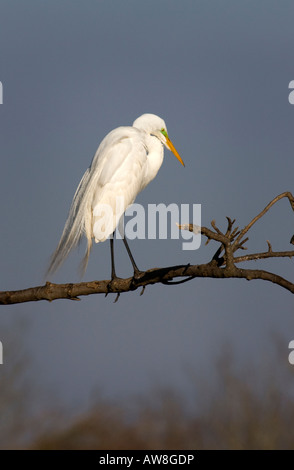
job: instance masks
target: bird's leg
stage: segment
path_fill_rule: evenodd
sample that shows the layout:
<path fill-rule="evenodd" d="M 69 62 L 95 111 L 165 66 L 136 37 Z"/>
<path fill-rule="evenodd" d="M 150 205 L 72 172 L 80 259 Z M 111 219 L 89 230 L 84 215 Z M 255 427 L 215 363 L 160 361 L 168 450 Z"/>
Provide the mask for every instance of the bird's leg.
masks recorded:
<path fill-rule="evenodd" d="M 104 295 L 107 296 L 109 292 L 115 292 L 115 286 L 113 286 L 114 281 L 117 279 L 119 279 L 116 274 L 115 268 L 114 257 L 114 234 L 113 236 L 110 240 L 111 261 L 111 280 L 108 284 L 108 292 Z M 120 295 L 120 292 L 118 292 L 115 300 L 114 303 L 116 303 Z"/>
<path fill-rule="evenodd" d="M 112 237 L 111 239 L 110 237 L 110 242 L 111 260 L 111 279 L 112 281 L 117 278 L 115 269 L 114 256 L 114 237 Z"/>
<path fill-rule="evenodd" d="M 123 237 L 123 241 L 126 248 L 127 252 L 132 264 L 134 271 L 134 278 L 137 279 L 143 274 L 143 272 L 139 270 L 137 266 L 130 250 L 129 246 L 125 237 Z"/>
<path fill-rule="evenodd" d="M 138 279 L 143 273 L 138 268 L 132 254 L 126 239 L 125 236 L 123 222 L 121 218 L 118 226 L 118 230 L 123 241 L 129 257 L 131 261 L 133 267 L 134 273 L 133 279 Z"/>

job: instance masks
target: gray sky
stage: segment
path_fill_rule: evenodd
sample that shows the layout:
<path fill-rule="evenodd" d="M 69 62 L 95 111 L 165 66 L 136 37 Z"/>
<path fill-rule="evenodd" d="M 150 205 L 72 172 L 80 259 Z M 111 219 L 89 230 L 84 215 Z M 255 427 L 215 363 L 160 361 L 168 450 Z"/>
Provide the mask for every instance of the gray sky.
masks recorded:
<path fill-rule="evenodd" d="M 158 176 L 136 200 L 145 206 L 149 203 L 201 203 L 202 223 L 207 226 L 214 218 L 221 229 L 225 227 L 225 216 L 236 218 L 239 226 L 245 224 L 275 196 L 286 190 L 293 191 L 294 109 L 288 102 L 288 84 L 293 78 L 294 5 L 292 1 L 173 1 L 54 1 L 2 1 L 0 8 L 0 79 L 3 85 L 3 103 L 0 107 L 1 182 L 0 187 L 1 220 L 0 269 L 1 290 L 19 289 L 42 284 L 49 258 L 59 239 L 75 189 L 103 137 L 114 127 L 131 124 L 142 112 L 156 113 L 165 120 L 170 136 L 186 165 L 185 170 L 168 151 Z M 61 301 L 1 307 L 0 339 L 5 350 L 4 324 L 14 329 L 19 317 L 28 319 L 30 327 L 21 335 L 33 358 L 28 371 L 35 382 L 48 390 L 63 403 L 83 407 L 96 388 L 109 398 L 127 397 L 150 390 L 156 382 L 187 392 L 187 367 L 208 375 L 222 345 L 227 342 L 233 344 L 237 367 L 248 359 L 270 361 L 276 335 L 282 337 L 286 352 L 280 363 L 281 370 L 288 365 L 288 342 L 294 338 L 292 295 L 276 286 L 259 281 L 197 279 L 178 287 L 149 286 L 141 298 L 138 291 L 122 295 L 115 305 L 113 296 L 93 296 L 78 302 Z M 216 247 L 212 242 L 196 251 L 182 251 L 180 240 L 134 240 L 130 246 L 141 269 L 187 263 L 201 263 L 209 260 Z M 265 251 L 267 238 L 277 250 L 291 249 L 289 241 L 293 233 L 293 214 L 287 201 L 281 201 L 251 232 L 249 251 Z M 94 246 L 85 280 L 108 279 L 110 271 L 109 244 L 105 243 Z M 72 255 L 54 278 L 55 282 L 78 282 L 78 266 L 84 246 Z M 293 259 L 260 262 L 261 267 L 293 279 Z M 117 275 L 128 276 L 133 272 L 121 242 L 116 244 Z"/>

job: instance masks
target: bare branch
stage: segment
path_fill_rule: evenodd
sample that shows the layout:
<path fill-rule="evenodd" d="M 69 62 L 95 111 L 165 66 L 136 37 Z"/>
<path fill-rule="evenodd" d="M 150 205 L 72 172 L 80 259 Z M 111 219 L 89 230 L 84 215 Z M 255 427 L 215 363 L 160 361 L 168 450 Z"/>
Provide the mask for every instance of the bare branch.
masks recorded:
<path fill-rule="evenodd" d="M 132 278 L 121 279 L 115 280 L 116 287 L 112 287 L 112 292 L 117 294 L 134 290 L 138 288 L 157 283 L 167 284 L 175 278 L 188 278 L 186 282 L 198 277 L 213 278 L 242 278 L 248 280 L 259 279 L 269 281 L 279 285 L 294 294 L 294 284 L 279 276 L 273 273 L 261 270 L 239 269 L 234 266 L 231 268 L 223 268 L 214 263 L 188 266 L 176 266 L 165 268 L 153 269 L 145 272 L 138 282 Z M 76 300 L 81 296 L 85 296 L 95 294 L 104 294 L 108 293 L 108 289 L 109 280 L 96 281 L 73 284 L 60 284 L 46 283 L 45 285 L 18 291 L 0 292 L 0 304 L 4 305 L 11 304 L 43 300 L 52 301 L 58 299 L 67 299 Z"/>
<path fill-rule="evenodd" d="M 206 237 L 208 241 L 213 240 L 220 245 L 212 258 L 208 263 L 199 265 L 183 265 L 149 270 L 141 274 L 139 279 L 132 278 L 86 282 L 72 284 L 55 284 L 48 282 L 44 285 L 17 291 L 8 291 L 0 292 L 0 304 L 4 305 L 34 301 L 62 299 L 80 300 L 79 296 L 116 293 L 115 303 L 118 299 L 120 294 L 142 288 L 141 295 L 143 294 L 146 286 L 157 283 L 161 283 L 168 286 L 188 282 L 197 277 L 218 278 L 242 278 L 248 280 L 258 279 L 268 281 L 282 287 L 294 294 L 294 283 L 293 283 L 274 273 L 257 269 L 241 269 L 236 267 L 236 263 L 272 258 L 294 257 L 294 251 L 283 251 L 277 252 L 273 251 L 272 246 L 267 239 L 268 250 L 266 252 L 249 254 L 244 256 L 234 257 L 234 253 L 240 249 L 245 250 L 244 244 L 248 241 L 248 237 L 243 238 L 256 221 L 260 219 L 276 202 L 285 197 L 289 199 L 292 208 L 294 211 L 294 198 L 290 192 L 285 192 L 275 198 L 247 225 L 240 232 L 238 227 L 232 229 L 235 221 L 227 217 L 228 224 L 225 234 L 217 227 L 215 221 L 210 222 L 213 230 L 191 224 L 179 225 L 180 230 L 188 230 L 196 234 L 200 233 Z M 293 236 L 290 243 L 294 240 Z"/>
<path fill-rule="evenodd" d="M 291 259 L 294 255 L 294 251 L 276 252 L 270 251 L 265 252 L 252 254 L 251 254 L 234 258 L 234 262 L 237 263 L 245 261 L 249 261 L 263 259 L 274 258 L 278 258 L 287 257 Z"/>
<path fill-rule="evenodd" d="M 235 242 L 235 247 L 238 243 L 249 230 L 257 220 L 259 220 L 276 202 L 285 197 L 287 197 L 289 201 L 293 211 L 294 211 L 294 198 L 291 192 L 287 191 L 275 197 L 258 215 L 252 219 L 250 223 L 241 231 L 238 237 Z"/>

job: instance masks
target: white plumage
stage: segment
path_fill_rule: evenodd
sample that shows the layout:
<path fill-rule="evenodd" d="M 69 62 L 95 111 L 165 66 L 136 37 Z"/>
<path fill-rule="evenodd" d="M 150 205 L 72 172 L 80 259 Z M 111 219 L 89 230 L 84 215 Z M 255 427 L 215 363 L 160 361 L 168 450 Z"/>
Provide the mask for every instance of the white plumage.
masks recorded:
<path fill-rule="evenodd" d="M 59 243 L 52 257 L 48 273 L 53 273 L 62 263 L 71 251 L 79 242 L 84 233 L 87 239 L 87 248 L 83 263 L 83 270 L 86 269 L 93 239 L 97 242 L 103 242 L 114 232 L 120 218 L 128 206 L 134 202 L 138 193 L 143 190 L 156 175 L 163 161 L 163 145 L 173 152 L 184 166 L 183 162 L 168 136 L 165 123 L 160 117 L 152 114 L 144 114 L 134 121 L 133 126 L 119 127 L 110 132 L 102 141 L 98 148 L 90 166 L 85 173 L 75 193 L 66 223 Z M 113 262 L 112 274 L 115 275 Z"/>

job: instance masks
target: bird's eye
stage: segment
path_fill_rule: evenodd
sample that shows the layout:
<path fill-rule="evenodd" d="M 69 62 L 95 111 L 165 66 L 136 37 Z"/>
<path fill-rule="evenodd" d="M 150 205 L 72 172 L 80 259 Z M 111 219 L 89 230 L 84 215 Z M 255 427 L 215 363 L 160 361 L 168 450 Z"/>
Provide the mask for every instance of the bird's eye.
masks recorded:
<path fill-rule="evenodd" d="M 166 137 L 168 137 L 167 131 L 163 128 L 162 128 L 160 132 Z"/>

